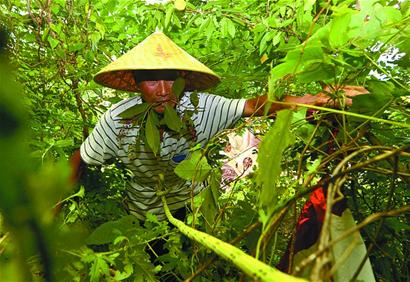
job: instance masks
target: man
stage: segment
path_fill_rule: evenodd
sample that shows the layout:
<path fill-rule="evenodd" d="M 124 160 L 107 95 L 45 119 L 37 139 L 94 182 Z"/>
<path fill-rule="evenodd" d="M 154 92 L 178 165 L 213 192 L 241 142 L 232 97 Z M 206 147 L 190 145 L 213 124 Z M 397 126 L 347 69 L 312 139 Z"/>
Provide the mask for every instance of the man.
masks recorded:
<path fill-rule="evenodd" d="M 185 52 L 161 32 L 155 32 L 127 53 L 100 71 L 94 78 L 96 82 L 109 87 L 134 92 L 141 92 L 141 96 L 131 97 L 113 106 L 102 116 L 91 134 L 84 142 L 74 158 L 77 167 L 80 162 L 89 165 L 102 165 L 112 159 L 119 159 L 133 173 L 127 191 L 128 197 L 127 204 L 130 213 L 135 215 L 139 220 L 144 220 L 148 212 L 154 214 L 160 219 L 164 220 L 165 216 L 160 197 L 155 193 L 159 182 L 167 189 L 167 202 L 172 212 L 183 209 L 187 201 L 203 189 L 203 184 L 193 184 L 178 177 L 174 172 L 175 166 L 188 156 L 190 148 L 196 143 L 204 145 L 217 133 L 224 129 L 232 127 L 239 118 L 255 115 L 263 115 L 267 97 L 263 96 L 251 99 L 230 99 L 210 94 L 198 93 L 193 100 L 191 91 L 201 91 L 216 85 L 220 79 L 214 72 Z M 153 121 L 136 121 L 129 117 L 124 118 L 124 113 L 145 102 L 156 114 L 147 114 L 152 120 L 162 118 L 167 109 L 174 109 L 180 117 L 189 120 L 188 130 L 182 133 L 171 130 L 165 126 L 147 126 Z M 308 94 L 302 97 L 284 96 L 284 102 L 314 105 L 326 105 L 331 100 L 323 93 L 315 95 Z M 282 109 L 295 109 L 293 105 L 274 103 L 269 108 L 269 116 Z M 178 78 L 183 78 L 185 84 L 183 93 L 174 93 L 173 84 Z M 366 92 L 362 87 L 346 87 L 346 96 L 352 96 Z M 156 152 L 151 131 L 156 132 L 154 128 L 158 129 L 160 143 Z M 142 138 L 143 133 L 146 138 Z"/>

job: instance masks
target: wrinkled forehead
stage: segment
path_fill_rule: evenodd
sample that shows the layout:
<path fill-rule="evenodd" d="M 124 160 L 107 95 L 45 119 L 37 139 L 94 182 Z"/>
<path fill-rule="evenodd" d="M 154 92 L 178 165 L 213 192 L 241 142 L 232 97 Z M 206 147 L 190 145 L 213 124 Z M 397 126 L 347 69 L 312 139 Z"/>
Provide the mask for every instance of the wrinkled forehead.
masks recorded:
<path fill-rule="evenodd" d="M 133 73 L 134 78 L 137 83 L 144 81 L 153 81 L 162 80 L 171 81 L 175 80 L 180 76 L 180 72 L 177 70 L 134 70 Z"/>

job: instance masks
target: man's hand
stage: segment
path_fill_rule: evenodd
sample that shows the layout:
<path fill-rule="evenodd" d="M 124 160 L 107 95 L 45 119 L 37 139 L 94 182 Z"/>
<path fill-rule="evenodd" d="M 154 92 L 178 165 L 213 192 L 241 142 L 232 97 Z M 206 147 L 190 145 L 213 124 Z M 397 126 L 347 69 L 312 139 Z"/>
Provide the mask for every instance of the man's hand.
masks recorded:
<path fill-rule="evenodd" d="M 302 97 L 302 98 L 306 97 L 306 101 L 302 101 L 301 103 L 306 104 L 320 106 L 329 106 L 333 107 L 338 108 L 343 104 L 346 106 L 352 106 L 352 97 L 359 95 L 367 94 L 370 92 L 363 87 L 359 86 L 353 86 L 347 85 L 349 86 L 335 87 L 332 88 L 328 86 L 324 87 L 324 92 L 321 92 L 315 95 L 308 94 Z M 339 95 L 333 95 L 339 91 L 344 92 L 344 96 Z"/>
<path fill-rule="evenodd" d="M 370 93 L 363 87 L 357 86 L 327 87 L 323 90 L 325 91 L 314 95 L 310 94 L 307 94 L 301 97 L 297 96 L 285 96 L 282 102 L 272 102 L 268 114 L 270 116 L 274 116 L 278 110 L 289 109 L 294 110 L 298 108 L 296 104 L 304 104 L 309 105 L 331 107 L 336 108 L 342 105 L 349 106 L 353 103 L 351 97 Z M 244 117 L 255 116 L 260 116 L 264 115 L 264 107 L 267 102 L 267 96 L 264 95 L 259 97 L 248 99 L 245 104 L 243 115 Z M 344 96 L 335 93 L 343 90 Z M 343 97 L 343 99 L 337 98 L 335 97 Z"/>

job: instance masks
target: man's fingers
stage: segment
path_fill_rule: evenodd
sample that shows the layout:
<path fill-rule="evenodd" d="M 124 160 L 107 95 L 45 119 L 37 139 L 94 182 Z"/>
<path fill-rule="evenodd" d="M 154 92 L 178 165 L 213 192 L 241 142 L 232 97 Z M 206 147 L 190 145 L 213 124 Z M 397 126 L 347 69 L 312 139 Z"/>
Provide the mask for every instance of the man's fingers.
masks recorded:
<path fill-rule="evenodd" d="M 369 94 L 369 92 L 366 88 L 359 86 L 347 86 L 341 89 L 344 90 L 344 91 L 347 97 L 353 97 L 358 95 Z"/>
<path fill-rule="evenodd" d="M 347 86 L 331 86 L 327 85 L 324 87 L 324 91 L 328 93 L 332 93 L 333 92 L 342 90 L 348 98 L 349 97 L 353 97 L 359 95 L 365 94 L 369 94 L 369 91 L 365 88 L 361 86 L 345 85 Z"/>

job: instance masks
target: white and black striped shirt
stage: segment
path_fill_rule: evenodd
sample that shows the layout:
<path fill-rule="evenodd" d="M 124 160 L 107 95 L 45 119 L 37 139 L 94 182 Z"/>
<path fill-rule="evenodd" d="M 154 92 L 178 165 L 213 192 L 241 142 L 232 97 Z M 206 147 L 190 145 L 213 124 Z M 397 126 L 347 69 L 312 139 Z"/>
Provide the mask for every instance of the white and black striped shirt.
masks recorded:
<path fill-rule="evenodd" d="M 192 144 L 192 136 L 188 133 L 182 136 L 174 131 L 164 131 L 161 142 L 158 157 L 142 142 L 136 142 L 136 138 L 139 137 L 139 126 L 125 123 L 119 115 L 134 105 L 142 103 L 141 97 L 137 96 L 120 102 L 110 108 L 100 119 L 90 135 L 81 146 L 81 157 L 87 164 L 96 165 L 101 165 L 114 158 L 121 160 L 133 174 L 127 190 L 129 211 L 143 221 L 147 212 L 157 215 L 160 220 L 165 218 L 161 200 L 156 194 L 159 174 L 164 175 L 164 182 L 170 190 L 167 196 L 167 203 L 172 211 L 183 207 L 186 201 L 201 191 L 204 186 L 198 185 L 192 187 L 191 183 L 180 178 L 174 173 L 175 166 L 186 157 Z M 210 94 L 198 93 L 199 103 L 196 111 L 192 117 L 193 124 L 196 134 L 196 142 L 205 145 L 215 134 L 224 129 L 231 127 L 242 115 L 245 103 L 245 99 L 230 99 Z M 176 108 L 179 115 L 186 110 L 195 110 L 190 100 L 190 93 L 185 93 Z"/>

